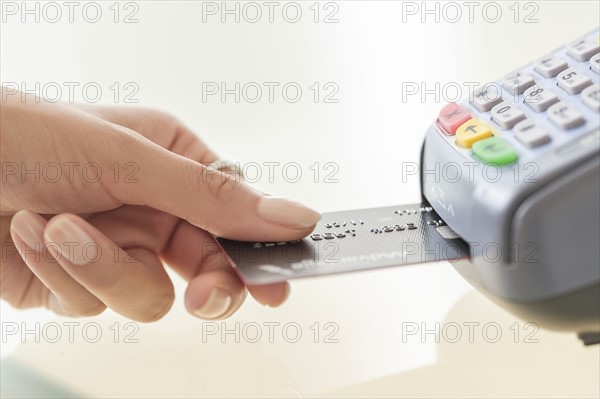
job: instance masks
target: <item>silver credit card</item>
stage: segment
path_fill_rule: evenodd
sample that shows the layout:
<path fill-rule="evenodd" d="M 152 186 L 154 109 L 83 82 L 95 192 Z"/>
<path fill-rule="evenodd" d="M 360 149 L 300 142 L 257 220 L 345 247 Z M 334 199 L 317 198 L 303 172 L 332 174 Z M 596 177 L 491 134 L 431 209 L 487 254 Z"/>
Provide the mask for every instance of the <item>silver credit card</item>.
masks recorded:
<path fill-rule="evenodd" d="M 422 263 L 469 258 L 469 246 L 445 224 L 433 209 L 427 205 L 414 204 L 390 207 L 376 208 L 325 213 L 311 235 L 301 240 L 290 242 L 244 242 L 217 238 L 220 244 L 245 282 L 254 285 L 267 284 L 299 278 Z"/>

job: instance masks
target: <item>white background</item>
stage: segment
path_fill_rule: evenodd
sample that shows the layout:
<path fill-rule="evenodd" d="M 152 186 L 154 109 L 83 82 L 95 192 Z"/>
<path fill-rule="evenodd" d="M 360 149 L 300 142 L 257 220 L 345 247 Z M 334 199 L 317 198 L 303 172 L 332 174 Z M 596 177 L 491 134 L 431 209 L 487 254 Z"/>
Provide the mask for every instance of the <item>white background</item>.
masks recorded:
<path fill-rule="evenodd" d="M 85 101 L 80 88 L 88 82 L 102 88 L 101 103 L 115 103 L 113 84 L 122 90 L 116 102 L 124 107 L 127 82 L 140 89 L 132 97 L 142 105 L 164 109 L 178 116 L 224 157 L 249 162 L 299 163 L 303 174 L 298 182 L 278 168 L 271 183 L 265 166 L 255 186 L 263 191 L 296 199 L 322 211 L 411 203 L 419 201 L 418 180 L 413 176 L 402 182 L 402 163 L 417 162 L 423 134 L 447 100 L 456 100 L 452 87 L 461 87 L 466 98 L 468 83 L 492 81 L 600 25 L 598 1 L 520 2 L 517 17 L 513 1 L 498 2 L 484 13 L 484 3 L 477 3 L 471 22 L 464 2 L 457 2 L 463 16 L 454 24 L 442 17 L 454 18 L 456 9 L 439 2 L 427 2 L 429 10 L 437 6 L 441 17 L 404 14 L 401 1 L 336 1 L 338 23 L 323 23 L 323 18 L 336 8 L 320 3 L 319 23 L 314 22 L 313 2 L 299 2 L 303 15 L 298 23 L 287 22 L 282 16 L 283 1 L 275 10 L 273 23 L 269 23 L 266 5 L 258 23 L 235 22 L 233 16 L 203 15 L 203 2 L 173 1 L 120 2 L 117 24 L 112 2 L 98 2 L 103 14 L 98 23 L 85 21 L 82 2 L 69 23 L 66 6 L 58 2 L 63 15 L 58 23 L 48 22 L 56 13 L 39 2 L 40 22 L 29 14 L 23 24 L 21 10 L 15 15 L 3 14 L 1 34 L 1 82 L 31 88 L 63 87 L 62 100 L 69 101 L 66 82 L 77 82 L 76 100 Z M 180 299 L 184 284 L 178 280 L 178 299 L 170 315 L 158 323 L 140 326 L 138 345 L 90 344 L 80 338 L 74 343 L 18 343 L 19 339 L 3 344 L 3 352 L 65 386 L 93 396 L 313 395 L 397 374 L 399 380 L 373 382 L 366 390 L 345 391 L 344 395 L 371 393 L 414 396 L 426 391 L 435 396 L 598 395 L 598 350 L 584 350 L 573 336 L 539 331 L 537 345 L 497 344 L 464 345 L 442 356 L 435 340 L 401 342 L 402 322 L 441 323 L 452 308 L 457 320 L 500 322 L 506 335 L 515 320 L 473 292 L 458 302 L 471 288 L 446 263 L 355 274 L 293 283 L 291 300 L 279 309 L 264 309 L 250 300 L 230 322 L 296 321 L 306 333 L 314 322 L 338 324 L 339 343 L 326 345 L 309 342 L 264 344 L 201 343 L 202 323 L 185 313 Z M 203 102 L 203 86 L 207 82 L 226 83 L 230 89 L 237 82 L 279 82 L 272 104 L 264 87 L 262 99 L 256 103 L 212 96 Z M 17 312 L 2 304 L 2 323 L 59 320 L 43 311 Z M 339 87 L 335 103 L 315 102 L 310 87 L 317 81 L 321 88 L 330 81 Z M 448 87 L 422 99 L 419 94 L 402 98 L 407 83 L 425 84 L 428 89 Z M 283 99 L 280 88 L 291 81 L 303 88 L 302 98 L 294 104 Z M 486 369 L 506 376 L 518 390 L 485 379 Z M 96 320 L 105 327 L 124 320 L 108 312 Z M 335 182 L 325 183 L 325 163 L 336 164 Z M 419 367 L 435 364 L 441 368 L 429 374 Z M 319 162 L 321 173 L 316 182 L 311 165 Z M 134 10 L 135 23 L 123 23 L 123 18 Z M 461 370 L 474 376 L 462 384 Z M 503 13 L 498 22 L 492 23 L 497 8 Z M 527 15 L 538 22 L 525 23 Z M 549 369 L 555 361 L 561 368 Z"/>

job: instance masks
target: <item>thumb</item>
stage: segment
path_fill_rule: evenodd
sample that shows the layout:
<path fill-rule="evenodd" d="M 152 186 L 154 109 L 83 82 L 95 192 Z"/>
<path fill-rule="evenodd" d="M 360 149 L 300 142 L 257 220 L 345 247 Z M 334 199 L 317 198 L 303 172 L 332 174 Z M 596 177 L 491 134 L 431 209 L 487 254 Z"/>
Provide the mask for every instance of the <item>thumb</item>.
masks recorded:
<path fill-rule="evenodd" d="M 236 180 L 236 178 L 174 153 L 137 134 L 126 135 L 126 142 L 119 146 L 118 158 L 125 164 L 133 165 L 136 171 L 135 176 L 113 182 L 107 186 L 111 195 L 123 203 L 135 205 L 145 205 L 172 214 L 216 235 L 236 240 L 279 241 L 287 241 L 301 238 L 309 234 L 321 217 L 319 213 L 297 202 L 282 198 L 272 197 L 259 192 Z M 113 160 L 116 154 L 107 154 Z"/>

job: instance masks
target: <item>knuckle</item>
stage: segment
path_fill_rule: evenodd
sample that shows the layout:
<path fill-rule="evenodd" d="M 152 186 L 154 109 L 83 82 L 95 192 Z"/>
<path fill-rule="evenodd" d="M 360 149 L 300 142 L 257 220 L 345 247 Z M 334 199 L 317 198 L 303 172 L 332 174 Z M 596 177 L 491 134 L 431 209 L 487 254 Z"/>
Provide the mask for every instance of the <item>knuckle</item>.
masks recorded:
<path fill-rule="evenodd" d="M 154 121 L 160 120 L 163 121 L 170 121 L 175 119 L 171 114 L 160 109 L 149 106 L 137 106 L 139 107 L 132 108 L 132 112 L 136 113 L 140 117 Z"/>
<path fill-rule="evenodd" d="M 169 113 L 159 109 L 148 107 L 143 108 L 145 115 L 155 120 L 161 121 L 164 123 L 172 125 L 176 125 L 180 124 L 179 120 L 173 115 Z"/>
<path fill-rule="evenodd" d="M 137 110 L 139 117 L 146 121 L 147 124 L 151 124 L 157 128 L 161 131 L 168 132 L 175 132 L 184 127 L 182 123 L 178 118 L 171 114 L 162 110 L 154 108 L 148 107 L 142 107 Z"/>
<path fill-rule="evenodd" d="M 237 182 L 233 176 L 217 171 L 207 169 L 205 176 L 207 176 L 207 187 L 212 198 L 221 203 L 228 203 L 238 198 L 241 193 L 242 186 Z"/>

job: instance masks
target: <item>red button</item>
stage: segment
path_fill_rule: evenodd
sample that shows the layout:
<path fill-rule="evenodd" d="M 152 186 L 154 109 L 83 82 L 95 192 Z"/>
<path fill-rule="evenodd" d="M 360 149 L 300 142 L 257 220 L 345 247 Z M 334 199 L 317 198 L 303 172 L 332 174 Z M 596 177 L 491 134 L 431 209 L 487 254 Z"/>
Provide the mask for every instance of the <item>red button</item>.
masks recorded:
<path fill-rule="evenodd" d="M 439 125 L 448 133 L 453 135 L 460 126 L 472 118 L 469 113 L 467 109 L 458 104 L 454 103 L 448 103 L 440 112 L 438 118 Z"/>

